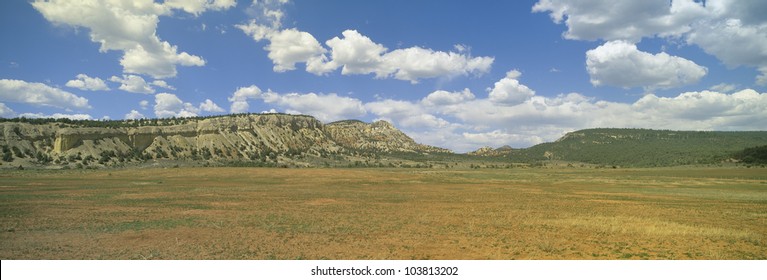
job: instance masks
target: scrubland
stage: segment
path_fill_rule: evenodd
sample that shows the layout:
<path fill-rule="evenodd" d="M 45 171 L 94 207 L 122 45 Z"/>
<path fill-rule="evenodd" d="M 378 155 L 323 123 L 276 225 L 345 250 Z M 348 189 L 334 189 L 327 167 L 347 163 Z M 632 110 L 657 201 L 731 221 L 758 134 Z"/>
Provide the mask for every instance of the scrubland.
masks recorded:
<path fill-rule="evenodd" d="M 0 175 L 0 259 L 767 259 L 767 172 L 762 168 L 662 168 L 632 169 L 524 168 L 467 170 L 429 169 L 316 169 L 230 168 L 159 168 L 111 170 L 41 170 L 3 171 Z"/>

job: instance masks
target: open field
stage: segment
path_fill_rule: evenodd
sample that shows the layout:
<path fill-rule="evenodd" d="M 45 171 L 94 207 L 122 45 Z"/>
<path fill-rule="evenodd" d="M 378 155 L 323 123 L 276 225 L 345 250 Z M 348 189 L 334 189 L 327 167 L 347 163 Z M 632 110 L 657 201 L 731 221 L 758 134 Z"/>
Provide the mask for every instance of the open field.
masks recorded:
<path fill-rule="evenodd" d="M 561 169 L 522 168 L 485 170 L 371 169 L 176 168 L 172 169 L 83 170 L 55 171 L 2 171 L 0 177 L 0 259 L 767 259 L 767 171 L 763 168 Z"/>

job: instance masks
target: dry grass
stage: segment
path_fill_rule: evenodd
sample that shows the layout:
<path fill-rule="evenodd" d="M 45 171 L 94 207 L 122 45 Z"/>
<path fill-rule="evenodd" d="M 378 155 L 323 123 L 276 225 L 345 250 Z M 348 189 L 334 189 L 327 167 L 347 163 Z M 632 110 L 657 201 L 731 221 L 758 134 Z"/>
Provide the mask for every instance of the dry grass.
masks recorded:
<path fill-rule="evenodd" d="M 644 169 L 622 170 L 561 169 L 448 170 L 368 169 L 183 168 L 52 172 L 29 171 L 0 173 L 0 258 L 5 259 L 767 259 L 767 186 L 763 169 Z"/>

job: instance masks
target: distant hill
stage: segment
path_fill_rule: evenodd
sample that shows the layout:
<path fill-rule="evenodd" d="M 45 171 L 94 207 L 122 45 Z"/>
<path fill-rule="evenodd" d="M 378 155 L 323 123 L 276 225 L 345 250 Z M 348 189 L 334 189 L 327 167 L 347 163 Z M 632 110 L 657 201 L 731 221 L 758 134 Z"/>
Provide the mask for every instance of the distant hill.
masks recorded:
<path fill-rule="evenodd" d="M 637 129 L 586 129 L 569 133 L 554 142 L 541 144 L 525 149 L 509 149 L 505 147 L 479 153 L 478 155 L 507 157 L 511 162 L 531 162 L 549 160 L 557 160 L 607 165 L 645 167 L 719 163 L 731 159 L 735 153 L 744 149 L 767 144 L 767 131 L 722 132 L 718 131 L 680 131 Z"/>
<path fill-rule="evenodd" d="M 761 164 L 767 151 L 767 131 L 743 132 L 709 132 L 636 129 L 588 129 L 568 133 L 555 142 L 536 145 L 525 149 L 515 149 L 508 146 L 497 148 L 484 147 L 468 154 L 454 154 L 449 150 L 418 143 L 388 122 L 380 121 L 372 123 L 350 120 L 324 124 L 312 116 L 277 114 L 236 114 L 224 116 L 107 121 L 77 121 L 65 119 L 0 119 L 0 168 L 13 168 L 21 165 L 48 168 L 118 167 L 151 163 L 162 166 L 185 165 L 231 164 L 250 166 L 332 166 L 377 167 L 440 166 L 446 168 L 457 166 L 509 166 L 513 163 L 535 163 L 547 161 L 579 162 L 600 165 L 628 167 L 644 167 L 718 163 L 729 161 Z"/>
<path fill-rule="evenodd" d="M 210 163 L 231 162 L 261 166 L 291 165 L 300 166 L 313 166 L 362 161 L 380 154 L 395 153 L 452 153 L 448 150 L 419 144 L 387 122 L 379 121 L 371 124 L 358 121 L 348 121 L 324 124 L 312 116 L 277 114 L 239 114 L 226 116 L 115 121 L 75 121 L 63 119 L 0 119 L 0 155 L 6 167 L 27 164 L 75 167 L 90 166 L 113 166 L 157 160 L 193 163 L 206 162 Z"/>

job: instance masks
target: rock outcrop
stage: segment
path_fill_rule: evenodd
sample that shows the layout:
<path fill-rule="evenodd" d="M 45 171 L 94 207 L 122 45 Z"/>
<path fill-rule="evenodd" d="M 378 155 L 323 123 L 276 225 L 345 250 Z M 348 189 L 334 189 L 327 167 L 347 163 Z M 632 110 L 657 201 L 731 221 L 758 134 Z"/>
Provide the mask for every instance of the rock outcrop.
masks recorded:
<path fill-rule="evenodd" d="M 359 121 L 349 120 L 331 123 L 326 126 L 326 130 L 332 139 L 340 145 L 348 149 L 378 152 L 406 152 L 429 153 L 447 153 L 451 151 L 445 149 L 416 143 L 413 139 L 386 121 L 377 121 L 373 123 L 366 123 Z"/>
<path fill-rule="evenodd" d="M 0 145 L 5 153 L 11 153 L 13 158 L 22 158 L 42 155 L 42 159 L 101 158 L 109 162 L 113 157 L 145 159 L 218 160 L 273 161 L 280 157 L 287 159 L 306 156 L 322 157 L 359 152 L 413 152 L 420 153 L 451 152 L 444 149 L 419 144 L 387 122 L 381 121 L 370 124 L 357 121 L 345 121 L 324 125 L 312 116 L 276 114 L 248 114 L 192 119 L 164 120 L 160 123 L 127 121 L 117 123 L 111 127 L 90 127 L 76 123 L 54 123 L 34 124 L 18 122 L 0 122 Z"/>
<path fill-rule="evenodd" d="M 482 147 L 477 150 L 468 153 L 466 154 L 477 156 L 506 156 L 512 153 L 514 150 L 513 148 L 507 145 L 497 148 L 493 148 L 488 146 Z"/>

